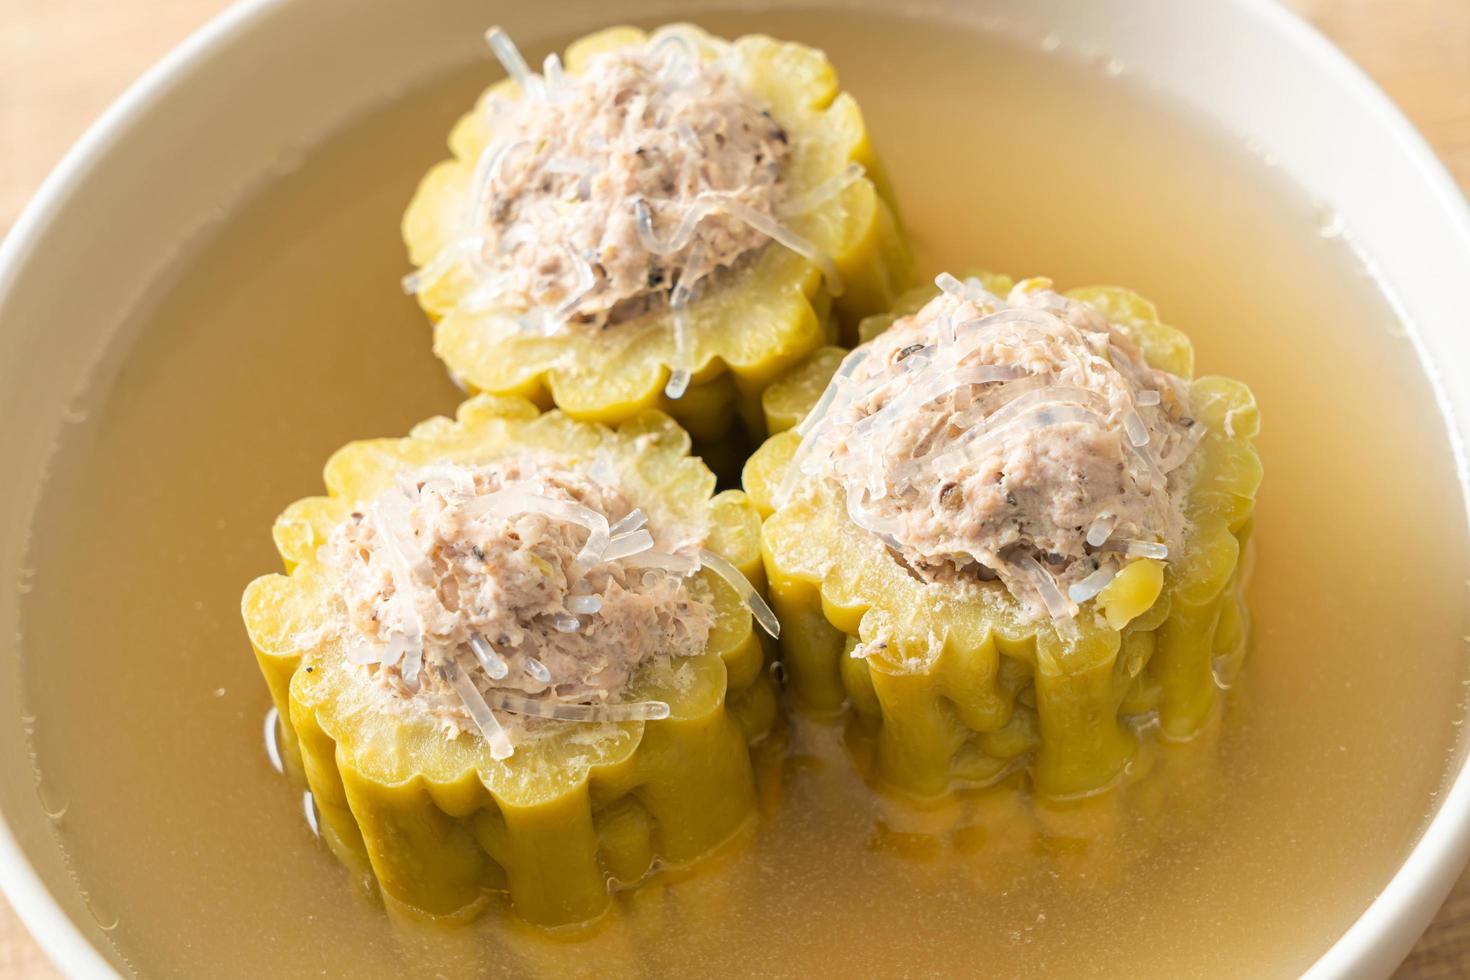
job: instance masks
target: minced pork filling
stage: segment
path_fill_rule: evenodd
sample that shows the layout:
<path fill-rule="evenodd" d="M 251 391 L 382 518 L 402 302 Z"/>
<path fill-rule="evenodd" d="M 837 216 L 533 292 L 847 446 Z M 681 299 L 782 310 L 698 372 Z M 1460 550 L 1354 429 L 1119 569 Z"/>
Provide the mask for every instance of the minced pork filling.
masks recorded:
<path fill-rule="evenodd" d="M 803 425 L 804 437 L 792 474 L 815 474 L 842 487 L 851 519 L 876 535 L 916 574 L 929 582 L 999 579 L 1032 617 L 1045 614 L 1067 623 L 1133 557 L 1165 558 L 1178 547 L 1183 529 L 1181 468 L 1204 433 L 1190 416 L 1187 382 L 1148 365 L 1135 342 L 1091 307 L 1057 294 L 1046 279 L 1022 282 L 1004 300 L 987 292 L 979 282 L 941 275 L 942 294 L 848 357 L 821 404 Z"/>
<path fill-rule="evenodd" d="M 478 727 L 502 758 L 539 718 L 591 721 L 662 717 L 668 708 L 658 702 L 622 703 L 633 674 L 654 659 L 689 656 L 704 650 L 712 623 L 711 607 L 689 578 L 699 567 L 699 541 L 668 536 L 619 491 L 556 459 L 512 458 L 478 466 L 438 464 L 410 472 L 334 530 L 322 552 L 344 609 L 347 658 L 390 694 L 441 720 L 451 735 Z"/>
<path fill-rule="evenodd" d="M 548 334 L 568 323 L 594 329 L 630 319 L 666 303 L 681 284 L 685 293 L 710 273 L 732 267 L 769 240 L 757 226 L 775 222 L 783 193 L 782 170 L 790 151 L 787 134 L 747 93 L 720 60 L 702 56 L 689 40 L 674 34 L 663 41 L 599 55 L 579 74 L 524 75 L 522 98 L 491 101 L 493 142 L 480 162 L 471 232 L 477 236 L 470 254 L 484 276 L 478 294 L 495 303 L 530 312 Z M 511 46 L 502 56 L 514 70 L 520 57 Z"/>

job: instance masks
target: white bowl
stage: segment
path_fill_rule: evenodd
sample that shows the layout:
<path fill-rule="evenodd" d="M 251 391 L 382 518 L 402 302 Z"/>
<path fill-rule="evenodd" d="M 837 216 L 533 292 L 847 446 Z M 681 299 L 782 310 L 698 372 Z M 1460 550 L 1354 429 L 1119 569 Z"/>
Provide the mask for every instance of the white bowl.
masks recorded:
<path fill-rule="evenodd" d="M 19 567 L 36 496 L 69 393 L 77 390 L 120 315 L 226 203 L 279 167 L 282 149 L 311 146 L 344 120 L 470 56 L 492 17 L 536 35 L 573 33 L 607 22 L 607 10 L 591 0 L 538 5 L 442 0 L 428 18 L 415 0 L 245 0 L 199 32 L 143 77 L 97 122 L 51 176 L 0 248 L 0 458 L 11 462 L 0 514 L 0 569 Z M 924 9 L 991 17 L 1034 36 L 1050 30 L 1119 58 L 1176 97 L 1272 154 L 1291 177 L 1333 205 L 1402 314 L 1451 425 L 1462 487 L 1467 483 L 1461 434 L 1470 430 L 1470 334 L 1463 330 L 1463 282 L 1470 265 L 1470 210 L 1442 166 L 1404 118 L 1358 69 L 1296 17 L 1266 0 L 1189 4 L 1156 0 L 933 0 Z M 34 796 L 17 683 L 19 649 L 0 647 L 0 725 L 0 883 L 33 933 L 67 973 L 80 976 L 115 976 L 105 940 L 82 904 Z M 1382 893 L 1310 971 L 1320 977 L 1384 977 L 1400 962 L 1444 898 L 1470 851 L 1470 767 L 1462 768 L 1417 844 Z M 619 16 L 655 20 L 698 16 L 687 1 L 624 0 Z M 0 637 L 16 636 L 19 615 L 16 591 L 0 589 Z M 187 168 L 162 165 L 187 154 Z"/>

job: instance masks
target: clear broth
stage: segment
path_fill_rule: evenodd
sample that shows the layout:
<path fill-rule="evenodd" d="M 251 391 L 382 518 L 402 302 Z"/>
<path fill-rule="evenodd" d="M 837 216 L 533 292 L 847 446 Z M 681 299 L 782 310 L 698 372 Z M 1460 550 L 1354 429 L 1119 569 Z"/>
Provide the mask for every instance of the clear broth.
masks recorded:
<path fill-rule="evenodd" d="M 320 465 L 351 438 L 400 433 L 459 398 L 430 352 L 429 327 L 396 283 L 406 267 L 397 224 L 419 176 L 442 155 L 447 129 L 493 74 L 488 59 L 355 124 L 239 209 L 119 335 L 115 369 L 98 374 L 87 418 L 68 431 L 36 529 L 33 589 L 25 599 L 24 678 L 44 803 L 58 811 L 57 834 L 119 953 L 144 976 L 446 975 L 733 974 L 1290 975 L 1301 972 L 1367 905 L 1414 843 L 1456 750 L 1464 668 L 1466 524 L 1447 441 L 1424 376 L 1390 309 L 1341 240 L 1322 236 L 1312 202 L 1204 122 L 1182 116 L 1131 78 L 954 25 L 846 11 L 841 16 L 773 12 L 706 19 L 726 36 L 759 30 L 825 47 L 864 108 L 921 252 L 923 272 L 979 266 L 1054 277 L 1062 286 L 1118 282 L 1144 293 L 1196 340 L 1200 369 L 1247 379 L 1263 407 L 1267 479 L 1258 511 L 1254 649 L 1203 767 L 1149 812 L 1130 811 L 1104 836 L 895 832 L 885 804 L 854 776 L 834 724 L 800 720 L 770 771 L 758 830 L 698 874 L 623 897 L 613 919 L 581 939 L 543 937 L 493 910 L 475 928 L 449 933 L 401 924 L 360 892 L 303 821 L 299 791 L 269 767 L 260 735 L 268 700 L 238 618 L 240 589 L 278 564 L 268 527 L 287 502 L 320 491 Z"/>

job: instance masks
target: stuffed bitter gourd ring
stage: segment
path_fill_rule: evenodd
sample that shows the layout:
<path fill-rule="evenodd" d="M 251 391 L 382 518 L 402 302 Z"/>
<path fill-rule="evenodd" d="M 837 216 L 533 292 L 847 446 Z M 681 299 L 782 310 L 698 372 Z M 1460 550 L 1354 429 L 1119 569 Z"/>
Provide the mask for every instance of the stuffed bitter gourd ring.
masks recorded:
<path fill-rule="evenodd" d="M 899 303 L 918 317 L 885 317 L 863 325 L 868 343 L 835 368 L 836 380 L 800 428 L 771 437 L 746 465 L 744 485 L 766 517 L 762 535 L 771 599 L 783 624 L 782 657 L 793 691 L 807 704 L 830 709 L 848 701 L 859 717 L 878 726 L 875 773 L 884 782 L 927 797 L 956 785 L 985 783 L 1024 763 L 1039 793 L 1058 798 L 1093 792 L 1113 782 L 1134 754 L 1140 721 L 1155 719 L 1164 738 L 1187 739 L 1202 727 L 1218 703 L 1215 669 L 1230 670 L 1247 632 L 1240 596 L 1240 558 L 1262 469 L 1251 442 L 1259 425 L 1255 402 L 1245 385 L 1223 378 L 1191 378 L 1193 353 L 1186 337 L 1159 321 L 1152 305 L 1126 290 L 1100 286 L 1057 296 L 1045 281 L 1029 280 L 1000 302 L 1012 285 L 1004 276 L 945 282 L 958 295 L 936 299 L 932 288 Z M 1111 499 L 1134 506 L 1105 521 L 1038 529 L 1027 508 L 1052 516 L 1067 503 L 1087 499 L 1082 480 L 1106 481 L 1086 455 L 1040 501 L 1028 501 L 1024 487 L 1049 461 L 1032 459 L 1018 470 L 1003 454 L 1031 450 L 1026 440 L 1052 432 L 1115 452 L 1117 473 L 1142 480 L 1162 462 L 1169 470 L 1166 496 L 1152 502 L 1141 485 Z M 1049 383 L 1040 397 L 1026 371 L 1000 372 L 1005 356 L 985 365 L 960 357 L 949 378 L 904 373 L 899 361 L 907 355 L 943 362 L 946 341 L 991 355 L 1008 345 L 1031 355 L 1073 330 L 1070 320 L 1082 323 L 1080 361 L 1114 361 L 1158 388 L 1107 388 L 1118 403 Z M 892 426 L 910 426 L 904 453 L 857 458 L 844 482 L 814 463 L 810 444 L 836 399 L 849 420 L 886 404 L 871 388 L 886 372 L 909 383 Z M 994 468 L 987 481 L 937 480 L 928 470 L 953 438 Z M 944 518 L 928 529 L 943 561 L 928 566 L 912 548 L 915 515 L 902 512 L 911 489 Z M 981 559 L 957 534 L 992 527 L 986 510 L 992 503 L 1018 508 L 1000 548 Z M 964 415 L 968 429 L 943 416 L 961 398 L 1002 408 L 992 415 Z M 990 298 L 968 323 L 933 315 L 983 294 Z M 1077 547 L 1077 561 L 1029 545 L 1046 531 Z M 888 360 L 860 385 L 864 353 Z M 830 353 L 791 375 L 833 371 Z M 947 510 L 953 482 L 966 503 Z M 1142 430 L 1122 422 L 1129 409 L 1139 412 Z M 840 430 L 845 446 L 860 441 L 851 427 Z M 767 408 L 804 386 L 794 380 Z M 928 325 L 932 349 L 913 333 Z M 997 581 L 992 563 L 1013 577 Z M 1163 553 L 1167 562 L 1132 555 Z"/>
<path fill-rule="evenodd" d="M 440 917 L 474 912 L 488 893 L 505 890 L 519 914 L 540 925 L 588 921 L 608 907 L 610 887 L 638 882 L 656 864 L 688 864 L 729 838 L 751 817 L 754 794 L 748 746 L 769 731 L 778 709 L 749 606 L 768 611 L 751 593 L 762 585 L 756 512 L 738 490 L 711 496 L 715 478 L 689 452 L 689 436 L 659 412 L 644 413 L 613 430 L 537 410 L 527 401 L 480 396 L 463 404 L 456 418 L 424 421 L 407 438 L 354 442 L 334 455 L 324 471 L 329 495 L 298 500 L 277 519 L 274 536 L 290 574 L 262 576 L 247 588 L 242 610 L 261 667 L 304 768 L 328 841 L 350 858 L 364 854 L 382 891 L 406 906 Z"/>
<path fill-rule="evenodd" d="M 402 230 L 416 271 L 407 282 L 436 323 L 435 349 L 455 376 L 472 391 L 520 395 L 582 419 L 614 423 L 650 406 L 662 406 L 700 440 L 714 439 L 740 418 L 755 437 L 763 434 L 759 398 L 767 383 L 842 330 L 851 343 L 859 318 L 886 309 L 907 282 L 910 257 L 858 107 L 820 51 L 755 35 L 727 43 L 685 24 L 646 34 L 631 28 L 609 28 L 567 48 L 565 70 L 551 57 L 543 75 L 531 74 L 503 34 L 490 37 L 513 77 L 491 87 L 450 136 L 454 156 L 428 172 L 405 216 Z M 649 108 L 636 120 L 622 107 L 631 91 Z"/>

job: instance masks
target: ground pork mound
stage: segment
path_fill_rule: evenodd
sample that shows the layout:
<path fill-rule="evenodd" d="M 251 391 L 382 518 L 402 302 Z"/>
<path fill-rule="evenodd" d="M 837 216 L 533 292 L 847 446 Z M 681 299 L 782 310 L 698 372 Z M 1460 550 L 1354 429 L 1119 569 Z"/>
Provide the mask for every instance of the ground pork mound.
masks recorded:
<path fill-rule="evenodd" d="M 720 60 L 708 58 L 678 34 L 662 41 L 599 55 L 578 75 L 533 75 L 520 99 L 492 101 L 494 140 L 481 162 L 472 225 L 479 242 L 472 255 L 484 275 L 481 294 L 523 312 L 547 333 L 568 324 L 588 329 L 604 328 L 666 305 L 681 283 L 685 292 L 711 274 L 730 269 L 767 243 L 769 237 L 751 224 L 750 214 L 774 220 L 784 189 L 781 170 L 789 154 L 787 133 L 751 98 Z"/>
<path fill-rule="evenodd" d="M 336 528 L 321 552 L 341 603 L 347 657 L 391 697 L 441 719 L 450 733 L 489 727 L 488 738 L 503 732 L 511 745 L 544 718 L 587 716 L 616 720 L 618 713 L 565 706 L 620 706 L 633 675 L 652 660 L 690 656 L 704 650 L 713 619 L 708 600 L 687 576 L 698 567 L 699 541 L 670 536 L 614 487 L 556 459 L 516 458 L 478 466 L 434 465 L 408 473 Z"/>
<path fill-rule="evenodd" d="M 848 357 L 820 417 L 809 422 L 796 465 L 842 487 L 851 519 L 882 538 L 915 574 L 931 582 L 998 578 L 1030 614 L 1069 620 L 1133 556 L 1165 558 L 1181 539 L 1182 465 L 1202 435 L 1189 414 L 1187 383 L 1147 364 L 1137 344 L 1090 306 L 1056 294 L 1046 280 L 1028 280 L 1002 299 L 987 292 L 978 281 L 941 276 L 942 294 Z"/>

